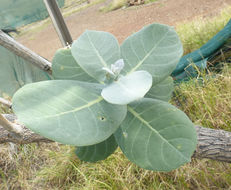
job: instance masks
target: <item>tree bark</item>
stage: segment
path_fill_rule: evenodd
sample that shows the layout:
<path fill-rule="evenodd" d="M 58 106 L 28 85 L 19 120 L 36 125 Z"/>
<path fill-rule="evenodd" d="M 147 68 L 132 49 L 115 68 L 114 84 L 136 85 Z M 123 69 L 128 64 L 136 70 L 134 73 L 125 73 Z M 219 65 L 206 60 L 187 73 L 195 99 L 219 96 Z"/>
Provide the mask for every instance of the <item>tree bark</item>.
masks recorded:
<path fill-rule="evenodd" d="M 196 129 L 198 137 L 198 143 L 197 148 L 194 154 L 194 157 L 199 158 L 206 158 L 219 161 L 227 162 L 231 163 L 231 132 L 229 132 L 222 130 L 218 130 L 212 129 L 196 126 Z"/>
<path fill-rule="evenodd" d="M 201 159 L 206 158 L 219 161 L 231 163 L 231 132 L 229 132 L 222 130 L 218 130 L 206 128 L 198 126 L 195 126 L 197 132 L 198 140 L 198 144 L 194 154 L 193 157 Z M 10 132 L 5 129 L 4 127 L 0 126 L 0 145 L 1 143 L 12 142 L 18 144 L 27 144 L 37 142 L 44 142 L 48 143 L 53 142 L 53 141 L 34 133 L 24 126 L 22 124 L 21 127 L 20 138 L 19 138 Z M 6 114 L 3 116 L 11 122 L 16 122 L 16 117 L 10 114 Z"/>

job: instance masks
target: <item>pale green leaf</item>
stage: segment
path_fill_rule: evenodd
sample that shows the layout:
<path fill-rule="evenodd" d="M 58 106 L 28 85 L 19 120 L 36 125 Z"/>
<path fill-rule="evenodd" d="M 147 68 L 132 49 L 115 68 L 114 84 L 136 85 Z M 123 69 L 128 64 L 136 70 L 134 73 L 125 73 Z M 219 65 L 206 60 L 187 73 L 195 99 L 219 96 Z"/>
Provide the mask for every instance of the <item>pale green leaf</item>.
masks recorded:
<path fill-rule="evenodd" d="M 124 69 L 126 73 L 131 73 L 137 70 L 145 70 L 149 72 L 153 77 L 153 84 L 156 84 L 160 82 L 165 78 L 170 75 L 176 66 L 179 60 L 182 55 L 183 51 L 182 45 L 178 36 L 173 27 L 170 27 L 166 25 L 158 24 L 152 24 L 145 27 L 138 32 L 130 36 L 125 40 L 121 46 L 121 51 L 122 57 L 125 62 L 125 67 Z"/>
<path fill-rule="evenodd" d="M 65 80 L 55 80 L 51 81 L 47 81 L 30 84 L 25 86 L 16 92 L 13 98 L 13 110 L 17 116 L 20 122 L 33 131 L 45 137 L 61 143 L 79 146 L 87 146 L 101 142 L 109 137 L 118 127 L 125 117 L 127 111 L 125 106 L 112 105 L 104 101 L 100 94 L 102 86 L 98 84 L 78 82 L 79 81 Z"/>
<path fill-rule="evenodd" d="M 197 139 L 196 132 L 193 124 L 186 115 L 175 107 L 163 101 L 145 98 L 136 102 L 135 102 L 128 106 L 128 112 L 126 117 L 115 134 L 117 142 L 120 147 L 129 160 L 141 167 L 149 170 L 162 171 L 169 171 L 177 168 L 185 163 L 190 162 L 191 157 L 196 147 Z"/>
<path fill-rule="evenodd" d="M 74 58 L 71 53 L 71 49 L 69 48 L 64 48 L 57 50 L 53 58 L 52 63 L 52 74 L 54 77 L 54 79 L 60 79 L 75 80 L 91 82 L 96 82 L 96 80 L 88 75 L 79 65 Z"/>
<path fill-rule="evenodd" d="M 155 85 L 152 85 L 151 89 L 148 92 L 145 96 L 147 98 L 160 99 L 158 100 L 169 101 L 171 99 L 172 93 L 174 89 L 174 86 L 172 77 L 169 77 L 167 78 L 161 82 Z"/>
<path fill-rule="evenodd" d="M 105 71 L 101 68 L 105 67 L 109 67 L 112 63 L 113 65 L 119 58 L 120 60 L 120 50 L 118 42 L 116 38 L 111 34 L 106 32 L 98 31 L 93 31 L 87 30 L 75 41 L 73 42 L 71 50 L 73 56 L 78 63 L 89 75 L 93 77 L 97 80 L 102 83 L 105 79 Z"/>
<path fill-rule="evenodd" d="M 136 100 L 144 97 L 144 96 L 152 86 L 152 77 L 148 72 L 144 71 L 137 71 L 125 76 L 120 77 L 117 81 L 115 81 L 107 86 L 103 89 L 101 94 L 106 101 L 113 104 L 125 105 Z"/>
<path fill-rule="evenodd" d="M 95 162 L 106 159 L 109 156 L 115 151 L 118 146 L 115 139 L 114 135 L 111 135 L 109 138 L 102 142 L 94 145 L 81 147 L 77 147 L 76 151 L 75 152 L 79 159 L 83 161 L 90 162 Z"/>

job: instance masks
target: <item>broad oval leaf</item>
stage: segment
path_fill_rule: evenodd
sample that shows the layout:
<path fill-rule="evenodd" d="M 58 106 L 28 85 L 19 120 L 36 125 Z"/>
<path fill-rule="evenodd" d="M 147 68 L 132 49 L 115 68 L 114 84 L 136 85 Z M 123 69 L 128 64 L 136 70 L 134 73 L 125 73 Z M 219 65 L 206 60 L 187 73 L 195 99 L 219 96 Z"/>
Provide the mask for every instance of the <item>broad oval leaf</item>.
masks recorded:
<path fill-rule="evenodd" d="M 102 83 L 105 79 L 105 71 L 101 68 L 105 67 L 109 67 L 112 63 L 113 65 L 119 58 L 120 60 L 120 50 L 118 42 L 116 38 L 111 34 L 107 32 L 86 30 L 77 40 L 73 42 L 71 49 L 72 54 L 75 59 L 78 63 L 89 75 L 93 77 L 97 80 Z"/>
<path fill-rule="evenodd" d="M 45 80 L 49 80 L 52 78 L 49 74 L 42 70 L 38 68 L 32 64 L 18 56 L 14 54 L 5 48 L 0 46 L 0 82 L 0 96 L 7 97 L 12 97 L 15 92 L 20 88 L 26 84 Z"/>
<path fill-rule="evenodd" d="M 127 111 L 126 106 L 113 105 L 106 102 L 103 99 L 100 95 L 102 89 L 101 85 L 68 80 L 54 80 L 52 81 L 47 81 L 30 84 L 25 86 L 15 93 L 13 97 L 13 110 L 20 121 L 33 131 L 45 137 L 61 143 L 79 146 L 87 146 L 101 142 L 106 139 L 115 132 L 118 127 L 125 117 Z"/>
<path fill-rule="evenodd" d="M 125 76 L 123 76 L 118 79 L 118 81 L 115 81 L 107 86 L 103 89 L 101 94 L 104 99 L 108 102 L 114 104 L 125 105 L 144 97 L 144 96 L 152 86 L 152 77 L 148 72 L 144 71 L 137 71 Z"/>
<path fill-rule="evenodd" d="M 130 161 L 145 169 L 159 171 L 169 171 L 177 168 L 185 163 L 190 162 L 191 157 L 196 147 L 197 139 L 196 132 L 193 124 L 184 113 L 166 102 L 158 100 L 144 98 L 142 100 L 135 102 L 128 106 L 128 112 L 126 118 L 122 123 L 120 127 L 115 134 L 116 139 L 119 146 Z"/>
<path fill-rule="evenodd" d="M 64 48 L 57 50 L 53 58 L 52 63 L 52 74 L 54 77 L 54 79 L 60 79 L 75 80 L 91 82 L 96 82 L 96 80 L 88 75 L 79 65 L 74 58 L 71 53 L 71 49 L 69 48 Z"/>
<path fill-rule="evenodd" d="M 160 82 L 165 78 L 170 75 L 175 68 L 179 60 L 183 53 L 183 50 L 181 42 L 175 31 L 173 27 L 170 27 L 166 25 L 158 24 L 152 24 L 145 27 L 141 30 L 134 34 L 130 36 L 125 40 L 121 46 L 121 51 L 122 57 L 125 62 L 125 66 L 124 71 L 127 73 L 131 73 L 137 70 L 145 70 L 149 72 L 153 77 L 153 84 L 156 84 Z"/>
<path fill-rule="evenodd" d="M 174 86 L 172 77 L 169 77 L 167 78 L 161 82 L 155 85 L 151 85 L 153 86 L 151 88 L 145 96 L 146 98 L 150 98 L 157 99 L 168 102 L 171 99 L 173 90 L 174 90 Z"/>
<path fill-rule="evenodd" d="M 115 151 L 118 146 L 118 145 L 113 134 L 109 138 L 102 142 L 94 145 L 81 147 L 77 147 L 75 152 L 79 159 L 83 161 L 90 162 L 95 162 L 106 159 L 109 156 Z"/>

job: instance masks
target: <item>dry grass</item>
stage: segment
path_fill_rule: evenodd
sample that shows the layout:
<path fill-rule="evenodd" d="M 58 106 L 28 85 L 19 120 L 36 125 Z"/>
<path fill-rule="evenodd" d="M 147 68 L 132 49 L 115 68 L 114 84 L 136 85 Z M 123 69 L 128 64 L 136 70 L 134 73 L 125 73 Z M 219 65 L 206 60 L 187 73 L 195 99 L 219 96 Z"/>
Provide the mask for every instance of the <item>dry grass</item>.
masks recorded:
<path fill-rule="evenodd" d="M 46 149 L 53 150 L 51 151 L 56 151 L 57 146 L 48 144 L 39 146 L 36 144 L 26 145 L 13 147 L 9 144 L 4 144 L 6 145 L 1 145 L 0 158 L 0 172 L 1 176 L 0 181 L 0 189 L 3 190 L 10 189 L 8 190 L 33 189 L 38 189 L 36 188 L 31 188 L 37 186 L 31 179 L 35 178 L 37 169 L 38 171 L 43 164 L 49 163 L 48 156 Z"/>
<path fill-rule="evenodd" d="M 188 114 L 188 115 L 194 123 L 203 125 L 204 126 L 212 128 L 230 130 L 231 132 L 231 71 L 230 66 L 226 65 L 223 70 L 222 74 L 216 74 L 216 78 L 212 72 L 208 75 L 204 75 L 199 81 L 194 79 L 189 82 L 180 84 L 176 89 L 176 97 L 181 108 L 184 112 Z"/>
<path fill-rule="evenodd" d="M 129 7 L 129 0 L 112 0 L 112 2 L 107 5 L 106 5 L 101 8 L 100 7 L 100 11 L 105 12 L 113 11 L 121 8 L 125 8 Z M 144 0 L 144 4 L 148 4 L 158 1 L 156 0 Z M 143 5 L 141 4 L 139 5 L 132 5 L 134 6 L 138 6 Z"/>
<path fill-rule="evenodd" d="M 231 178 L 230 174 L 231 170 L 230 164 L 219 163 L 214 161 L 202 160 L 203 161 L 194 160 L 190 163 L 174 171 L 167 173 L 154 172 L 141 169 L 128 161 L 119 150 L 114 155 L 110 156 L 107 160 L 93 164 L 79 161 L 72 152 L 73 148 L 66 146 L 58 146 L 54 144 L 48 145 L 43 144 L 38 147 L 35 145 L 31 145 L 25 146 L 12 160 L 8 155 L 8 149 L 4 151 L 7 157 L 3 158 L 5 171 L 1 171 L 2 176 L 0 189 L 16 189 L 29 190 L 33 189 L 40 190 L 58 190 L 60 189 L 67 190 L 71 189 L 76 190 L 104 189 L 117 190 L 141 190 L 145 189 L 150 190 L 163 190 L 206 189 L 214 190 L 221 189 L 228 189 L 231 185 Z"/>
<path fill-rule="evenodd" d="M 109 2 L 109 4 L 104 6 L 100 8 L 100 11 L 105 12 L 107 12 L 119 9 L 123 7 L 127 7 L 128 5 L 128 1 L 126 0 L 112 0 L 110 4 Z"/>

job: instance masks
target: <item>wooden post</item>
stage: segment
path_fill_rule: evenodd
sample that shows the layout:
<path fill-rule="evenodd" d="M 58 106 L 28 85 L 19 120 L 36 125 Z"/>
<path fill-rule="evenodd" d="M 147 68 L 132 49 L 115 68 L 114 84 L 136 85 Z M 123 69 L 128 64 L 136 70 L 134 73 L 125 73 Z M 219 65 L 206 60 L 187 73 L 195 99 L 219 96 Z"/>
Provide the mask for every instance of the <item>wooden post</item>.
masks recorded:
<path fill-rule="evenodd" d="M 57 0 L 44 0 L 44 2 L 45 4 L 52 21 L 56 31 L 58 35 L 63 46 L 65 47 L 71 44 L 72 43 L 72 39 L 70 34 L 63 17 L 56 1 Z"/>

